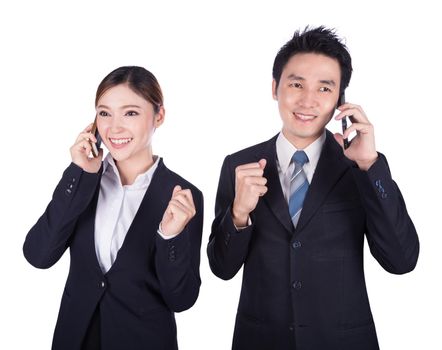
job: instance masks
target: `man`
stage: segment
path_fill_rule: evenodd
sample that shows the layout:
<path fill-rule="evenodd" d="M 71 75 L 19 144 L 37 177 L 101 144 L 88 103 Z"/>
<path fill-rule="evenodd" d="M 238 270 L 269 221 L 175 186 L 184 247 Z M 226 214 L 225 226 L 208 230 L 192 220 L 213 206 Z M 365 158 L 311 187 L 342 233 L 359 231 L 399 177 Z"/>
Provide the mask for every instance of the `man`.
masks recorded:
<path fill-rule="evenodd" d="M 343 102 L 344 92 L 349 83 L 352 71 L 351 58 L 346 48 L 332 30 L 320 27 L 296 32 L 294 37 L 281 48 L 275 59 L 273 70 L 273 98 L 277 101 L 282 122 L 282 131 L 272 139 L 225 157 L 221 172 L 216 201 L 215 216 L 208 246 L 208 257 L 213 273 L 224 280 L 230 279 L 244 266 L 242 287 L 233 340 L 233 349 L 276 349 L 365 350 L 379 348 L 366 290 L 363 267 L 363 242 L 366 235 L 372 254 L 386 271 L 396 274 L 402 274 L 413 270 L 418 259 L 419 244 L 417 235 L 398 187 L 392 179 L 385 157 L 376 151 L 373 128 L 360 105 Z M 339 111 L 335 119 L 351 118 L 352 124 L 343 134 L 332 135 L 325 127 L 332 117 L 337 106 Z M 356 135 L 344 150 L 344 141 L 354 130 Z"/>

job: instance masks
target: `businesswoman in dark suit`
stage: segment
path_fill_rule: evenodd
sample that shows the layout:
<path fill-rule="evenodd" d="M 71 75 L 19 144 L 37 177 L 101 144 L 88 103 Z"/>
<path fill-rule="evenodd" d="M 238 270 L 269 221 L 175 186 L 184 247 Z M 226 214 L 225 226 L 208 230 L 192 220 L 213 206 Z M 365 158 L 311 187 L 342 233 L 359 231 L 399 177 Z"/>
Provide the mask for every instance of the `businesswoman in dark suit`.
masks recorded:
<path fill-rule="evenodd" d="M 70 253 L 70 269 L 63 295 L 52 345 L 53 349 L 177 349 L 175 313 L 191 308 L 198 296 L 200 283 L 199 266 L 203 216 L 203 195 L 197 188 L 167 168 L 160 157 L 153 155 L 151 143 L 154 132 L 163 122 L 165 114 L 161 89 L 155 77 L 142 67 L 120 67 L 106 76 L 99 86 L 96 95 L 97 126 L 100 135 L 109 152 L 105 159 L 101 148 L 97 157 L 91 157 L 91 148 L 97 141 L 90 125 L 80 134 L 71 149 L 72 162 L 65 171 L 46 210 L 27 235 L 23 249 L 26 259 L 36 268 L 48 268 L 55 264 L 69 247 Z"/>

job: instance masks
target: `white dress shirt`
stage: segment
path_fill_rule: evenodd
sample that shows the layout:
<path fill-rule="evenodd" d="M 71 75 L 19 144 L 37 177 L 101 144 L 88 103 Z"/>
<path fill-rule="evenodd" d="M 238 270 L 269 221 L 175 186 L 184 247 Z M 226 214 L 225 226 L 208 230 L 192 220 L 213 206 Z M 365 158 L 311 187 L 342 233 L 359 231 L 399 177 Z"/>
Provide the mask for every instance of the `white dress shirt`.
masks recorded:
<path fill-rule="evenodd" d="M 157 168 L 160 158 L 154 155 L 154 164 L 144 173 L 137 176 L 133 184 L 123 186 L 121 180 L 117 167 L 110 153 L 109 152 L 103 162 L 103 172 L 100 184 L 100 190 L 97 205 L 95 219 L 95 247 L 96 253 L 102 272 L 107 273 L 115 261 L 118 252 L 122 245 L 147 189 L 149 186 L 154 173 Z"/>
<path fill-rule="evenodd" d="M 284 136 L 282 131 L 281 131 L 276 141 L 277 164 L 280 181 L 284 196 L 288 204 L 289 201 L 290 193 L 290 180 L 292 176 L 294 168 L 294 164 L 291 160 L 292 156 L 298 149 Z M 310 185 L 326 138 L 326 133 L 324 129 L 323 134 L 317 139 L 303 150 L 306 154 L 309 160 L 303 167 L 305 174 Z"/>
<path fill-rule="evenodd" d="M 289 203 L 290 191 L 290 180 L 293 174 L 294 165 L 291 161 L 292 156 L 298 149 L 290 143 L 281 130 L 276 141 L 277 166 L 279 177 L 285 200 Z M 302 151 L 306 153 L 309 160 L 303 167 L 305 174 L 306 172 L 307 179 L 310 184 L 314 174 L 326 137 L 326 132 L 325 129 L 322 135 Z M 237 231 L 240 231 L 246 228 L 252 224 L 250 216 L 248 218 L 247 226 L 241 227 L 234 225 Z"/>

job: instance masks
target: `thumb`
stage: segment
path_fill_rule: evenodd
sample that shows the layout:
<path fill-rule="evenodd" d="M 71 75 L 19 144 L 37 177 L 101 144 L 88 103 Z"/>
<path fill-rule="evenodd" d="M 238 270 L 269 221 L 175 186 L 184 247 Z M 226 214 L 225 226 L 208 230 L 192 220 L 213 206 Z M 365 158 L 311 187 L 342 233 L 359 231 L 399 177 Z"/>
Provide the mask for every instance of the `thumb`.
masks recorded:
<path fill-rule="evenodd" d="M 98 148 L 99 154 L 97 158 L 101 161 L 103 158 L 103 156 L 104 152 L 102 148 L 99 148 L 99 150 Z"/>
<path fill-rule="evenodd" d="M 266 165 L 267 162 L 266 159 L 261 159 L 259 160 L 259 164 L 262 170 L 263 169 L 264 169 Z"/>
<path fill-rule="evenodd" d="M 343 141 L 343 136 L 341 134 L 337 133 L 335 133 L 334 136 L 335 139 L 338 144 L 343 148 L 344 148 Z"/>
<path fill-rule="evenodd" d="M 182 188 L 180 187 L 182 186 L 176 185 L 173 190 L 172 197 L 173 198 L 177 192 L 181 191 Z"/>

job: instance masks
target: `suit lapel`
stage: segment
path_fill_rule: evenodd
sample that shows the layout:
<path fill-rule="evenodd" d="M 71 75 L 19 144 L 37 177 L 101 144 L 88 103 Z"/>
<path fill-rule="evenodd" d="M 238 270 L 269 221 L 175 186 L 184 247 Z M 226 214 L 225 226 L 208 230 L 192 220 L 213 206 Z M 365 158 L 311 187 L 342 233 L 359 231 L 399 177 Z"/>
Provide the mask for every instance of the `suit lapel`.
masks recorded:
<path fill-rule="evenodd" d="M 126 247 L 130 246 L 133 242 L 138 242 L 136 235 L 143 234 L 148 234 L 153 231 L 156 233 L 163 214 L 172 193 L 172 189 L 168 190 L 171 186 L 167 172 L 168 171 L 161 158 L 152 178 L 151 182 L 144 195 L 139 207 L 129 228 L 123 243 L 118 252 L 115 260 L 107 274 L 118 268 L 125 256 L 130 253 L 131 250 Z"/>
<path fill-rule="evenodd" d="M 267 180 L 268 191 L 263 198 L 272 212 L 280 222 L 281 222 L 288 232 L 293 233 L 293 225 L 290 216 L 287 203 L 284 197 L 278 173 L 277 163 L 276 144 L 277 135 L 266 143 L 263 153 L 257 155 L 257 160 L 264 158 L 267 160 L 267 164 L 264 170 L 264 176 Z"/>
<path fill-rule="evenodd" d="M 127 233 L 126 238 L 131 238 L 132 232 L 137 230 L 137 227 L 141 226 L 147 230 L 152 229 L 156 232 L 166 206 L 172 194 L 172 190 L 168 191 L 167 188 L 171 186 L 167 182 L 167 170 L 161 158 L 155 172 L 137 211 L 131 225 L 130 226 Z M 123 249 L 126 243 L 126 239 L 125 239 L 120 249 L 121 251 Z M 159 222 L 155 222 L 156 219 Z"/>
<path fill-rule="evenodd" d="M 86 210 L 83 215 L 84 225 L 86 228 L 84 236 L 86 240 L 86 244 L 84 244 L 84 248 L 86 252 L 83 257 L 91 262 L 86 265 L 93 267 L 96 273 L 101 274 L 102 272 L 98 260 L 95 247 L 95 234 L 94 236 L 95 228 L 95 218 L 97 206 L 98 199 L 100 190 L 100 185 L 102 174 L 100 172 L 100 179 L 96 188 L 94 196 L 89 206 L 89 210 Z"/>
<path fill-rule="evenodd" d="M 295 233 L 296 235 L 303 230 L 312 217 L 322 204 L 330 191 L 336 183 L 348 169 L 351 162 L 344 156 L 341 148 L 336 142 L 332 134 L 328 130 L 326 133 L 326 138 L 317 166 L 304 202 L 303 207 Z"/>

